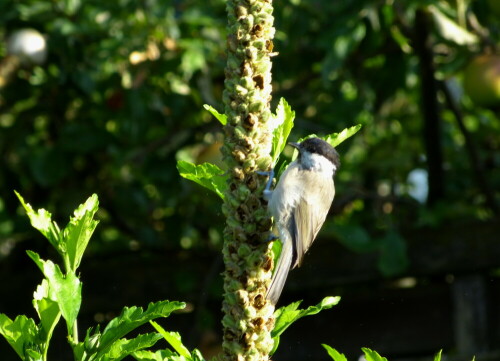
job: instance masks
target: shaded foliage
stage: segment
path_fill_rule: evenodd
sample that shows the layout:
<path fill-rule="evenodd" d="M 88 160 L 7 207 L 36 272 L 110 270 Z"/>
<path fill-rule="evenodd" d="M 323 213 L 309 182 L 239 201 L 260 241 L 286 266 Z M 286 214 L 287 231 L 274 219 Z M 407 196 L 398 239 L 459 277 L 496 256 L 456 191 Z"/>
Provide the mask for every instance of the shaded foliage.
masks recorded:
<path fill-rule="evenodd" d="M 226 17 L 223 0 L 157 1 L 138 2 L 126 0 L 108 2 L 68 0 L 50 2 L 37 0 L 18 1 L 7 0 L 0 3 L 0 263 L 6 262 L 21 242 L 39 242 L 27 223 L 18 216 L 19 206 L 12 190 L 17 189 L 36 206 L 44 206 L 55 214 L 68 214 L 88 194 L 98 193 L 102 204 L 98 217 L 101 223 L 89 248 L 90 255 L 136 251 L 169 251 L 168 258 L 189 251 L 219 251 L 223 221 L 218 197 L 178 176 L 176 160 L 193 162 L 218 161 L 217 149 L 221 142 L 220 125 L 202 106 L 207 103 L 220 111 L 224 74 Z M 273 59 L 274 103 L 283 95 L 297 114 L 291 140 L 312 133 L 323 135 L 363 123 L 361 132 L 338 148 L 343 162 L 336 181 L 335 220 L 326 224 L 322 233 L 358 252 L 379 252 L 379 270 L 387 276 L 403 273 L 408 263 L 404 234 L 426 227 L 448 227 L 457 222 L 492 219 L 500 191 L 500 124 L 497 110 L 476 107 L 462 90 L 462 69 L 475 54 L 490 51 L 499 38 L 499 17 L 490 11 L 487 0 L 471 1 L 463 12 L 453 1 L 371 1 L 290 0 L 274 4 L 277 31 L 274 50 L 280 54 Z M 428 170 L 424 133 L 424 96 L 435 97 L 440 125 L 439 141 L 443 156 L 443 192 L 430 208 L 414 193 L 414 178 Z M 34 28 L 46 37 L 48 53 L 43 64 L 14 64 L 7 50 L 7 40 L 17 29 Z M 422 86 L 422 57 L 416 44 L 415 13 L 420 9 L 425 16 L 436 94 L 430 94 Z M 196 293 L 196 285 L 189 270 L 180 270 L 178 288 Z M 470 159 L 475 159 L 486 182 L 477 181 L 477 170 Z M 448 20 L 457 26 L 448 34 L 442 28 Z M 454 98 L 456 109 L 443 89 L 445 85 Z M 470 156 L 471 146 L 477 157 Z"/>

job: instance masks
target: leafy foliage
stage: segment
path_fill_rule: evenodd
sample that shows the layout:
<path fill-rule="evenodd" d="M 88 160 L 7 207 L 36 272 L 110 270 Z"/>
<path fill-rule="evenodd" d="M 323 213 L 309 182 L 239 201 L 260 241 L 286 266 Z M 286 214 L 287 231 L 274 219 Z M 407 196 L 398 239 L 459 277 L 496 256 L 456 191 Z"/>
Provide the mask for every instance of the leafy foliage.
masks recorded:
<path fill-rule="evenodd" d="M 271 334 L 274 342 L 274 347 L 270 354 L 274 354 L 279 345 L 280 336 L 284 331 L 300 318 L 316 314 L 323 310 L 328 309 L 338 304 L 340 297 L 326 297 L 318 304 L 314 306 L 310 306 L 306 309 L 298 309 L 298 308 L 302 301 L 298 301 L 286 306 L 280 308 L 275 311 L 275 325 Z"/>
<path fill-rule="evenodd" d="M 66 320 L 69 341 L 74 351 L 75 359 L 79 361 L 105 361 L 118 360 L 154 345 L 162 336 L 156 333 L 138 335 L 130 340 L 124 337 L 138 327 L 156 318 L 167 317 L 173 312 L 185 308 L 185 303 L 166 301 L 151 303 L 145 311 L 139 307 L 125 307 L 119 316 L 111 320 L 103 331 L 88 329 L 84 342 L 78 342 L 78 331 L 75 326 L 82 299 L 82 284 L 76 272 L 91 236 L 98 223 L 94 218 L 98 208 L 98 200 L 96 195 L 91 196 L 86 202 L 77 208 L 68 225 L 61 231 L 48 212 L 42 209 L 35 211 L 17 194 L 31 221 L 33 226 L 41 232 L 61 255 L 66 266 L 66 272 L 61 271 L 59 266 L 51 261 L 41 259 L 39 255 L 31 250 L 27 252 L 29 256 L 37 265 L 45 277 L 34 293 L 33 305 L 40 319 L 39 324 L 23 315 L 17 316 L 14 321 L 4 314 L 0 314 L 0 332 L 17 353 L 20 358 L 26 361 L 46 361 L 48 348 L 53 331 L 61 316 Z M 176 344 L 176 351 L 183 347 L 179 338 Z"/>
<path fill-rule="evenodd" d="M 273 160 L 273 166 L 277 161 L 287 143 L 288 137 L 294 125 L 295 112 L 291 108 L 284 98 L 281 98 L 276 110 L 276 114 L 273 114 L 273 135 L 271 155 Z"/>
<path fill-rule="evenodd" d="M 89 245 L 93 254 L 130 251 L 134 245 L 144 252 L 167 249 L 171 255 L 195 251 L 216 253 L 220 246 L 222 218 L 215 212 L 199 212 L 203 209 L 219 209 L 219 199 L 177 177 L 176 161 L 180 159 L 199 165 L 220 138 L 220 123 L 201 107 L 205 103 L 219 110 L 223 80 L 226 15 L 223 0 L 151 1 L 144 3 L 127 0 L 116 2 L 74 1 L 51 2 L 6 0 L 0 3 L 0 151 L 3 161 L 0 173 L 0 260 L 6 273 L 17 272 L 6 259 L 15 255 L 25 239 L 38 244 L 35 232 L 20 218 L 17 201 L 10 190 L 17 189 L 38 204 L 43 204 L 54 213 L 67 214 L 85 195 L 97 192 L 106 207 L 100 211 L 100 226 L 95 230 L 97 241 Z M 498 110 L 476 106 L 462 87 L 462 70 L 471 58 L 488 50 L 488 44 L 499 43 L 499 23 L 485 0 L 465 2 L 412 0 L 404 2 L 355 0 L 348 2 L 319 1 L 283 1 L 275 4 L 277 35 L 273 47 L 280 55 L 273 58 L 274 106 L 284 96 L 295 111 L 294 127 L 290 137 L 298 139 L 312 133 L 322 135 L 363 124 L 363 132 L 339 147 L 342 163 L 336 181 L 335 226 L 325 225 L 322 234 L 357 252 L 377 252 L 380 273 L 391 276 L 400 275 L 408 264 L 406 237 L 428 227 L 451 227 L 456 223 L 489 221 L 494 215 L 470 161 L 466 138 L 441 90 L 437 97 L 442 128 L 439 138 L 446 166 L 443 198 L 431 208 L 412 194 L 417 185 L 410 176 L 416 171 L 428 172 L 421 101 L 423 95 L 418 52 L 415 46 L 415 13 L 420 9 L 430 17 L 429 29 L 434 62 L 437 83 L 449 85 L 493 196 L 498 202 L 500 186 Z M 7 45 L 12 33 L 23 28 L 36 28 L 47 41 L 47 60 L 39 64 L 10 66 Z M 45 284 L 35 302 L 46 339 L 60 316 Z M 39 210 L 30 220 L 62 254 L 61 233 L 46 211 Z M 80 250 L 68 247 L 61 273 L 78 268 Z M 27 349 L 26 353 L 36 359 L 44 350 Z M 467 17 L 472 16 L 479 28 L 471 27 Z"/>
<path fill-rule="evenodd" d="M 362 348 L 364 356 L 367 361 L 387 361 L 387 358 L 381 356 L 375 351 L 368 348 Z M 324 347 L 330 357 L 335 361 L 347 361 L 346 356 L 330 346 L 325 344 L 321 345 Z M 434 361 L 441 361 L 442 349 L 434 356 Z"/>
<path fill-rule="evenodd" d="M 209 163 L 205 163 L 201 165 L 195 165 L 195 164 L 180 160 L 177 163 L 177 167 L 180 175 L 185 178 L 193 181 L 216 193 L 220 197 L 224 200 L 224 193 L 227 186 L 226 182 L 227 178 L 219 167 L 214 164 Z"/>
<path fill-rule="evenodd" d="M 48 285 L 48 295 L 50 299 L 56 302 L 62 315 L 67 322 L 68 330 L 70 330 L 76 320 L 78 314 L 80 309 L 82 284 L 74 272 L 70 270 L 67 274 L 63 274 L 58 265 L 49 260 L 47 261 L 42 260 L 37 253 L 28 251 L 28 254 L 41 270 L 44 275 Z"/>
<path fill-rule="evenodd" d="M 160 325 L 153 321 L 150 322 L 153 326 L 163 337 L 171 346 L 175 351 L 169 357 L 174 360 L 179 359 L 179 360 L 194 361 L 200 361 L 204 360 L 204 359 L 199 350 L 195 349 L 191 352 L 186 348 L 182 342 L 180 334 L 176 332 L 170 332 L 163 329 Z"/>

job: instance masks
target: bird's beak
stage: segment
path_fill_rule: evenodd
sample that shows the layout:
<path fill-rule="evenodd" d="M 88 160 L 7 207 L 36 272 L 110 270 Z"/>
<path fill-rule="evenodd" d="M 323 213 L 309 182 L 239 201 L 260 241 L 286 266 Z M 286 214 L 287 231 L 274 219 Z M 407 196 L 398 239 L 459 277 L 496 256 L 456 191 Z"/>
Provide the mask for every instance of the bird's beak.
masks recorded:
<path fill-rule="evenodd" d="M 292 142 L 288 142 L 287 144 L 297 149 L 301 148 L 300 147 L 300 144 L 298 143 Z"/>

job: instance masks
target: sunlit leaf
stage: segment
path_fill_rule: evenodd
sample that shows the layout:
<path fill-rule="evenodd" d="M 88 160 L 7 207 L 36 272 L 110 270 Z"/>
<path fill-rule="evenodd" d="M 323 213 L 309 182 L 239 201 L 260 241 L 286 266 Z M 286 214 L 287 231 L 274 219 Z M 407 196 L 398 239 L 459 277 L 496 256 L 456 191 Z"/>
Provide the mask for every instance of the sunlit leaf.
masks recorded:
<path fill-rule="evenodd" d="M 185 161 L 179 160 L 177 163 L 177 168 L 181 176 L 187 179 L 191 180 L 216 193 L 220 197 L 224 200 L 224 194 L 227 188 L 227 177 L 219 167 L 210 163 L 205 163 L 198 165 Z"/>
<path fill-rule="evenodd" d="M 23 315 L 17 316 L 14 321 L 4 314 L 0 314 L 0 334 L 2 334 L 6 340 L 16 352 L 20 358 L 24 360 L 25 347 L 28 345 L 37 343 L 38 329 L 33 319 L 27 317 Z"/>
<path fill-rule="evenodd" d="M 131 355 L 138 361 L 158 361 L 173 360 L 176 355 L 176 354 L 171 351 L 172 350 L 165 349 L 163 350 L 159 350 L 155 352 L 142 350 L 134 353 Z"/>
<path fill-rule="evenodd" d="M 272 157 L 273 165 L 276 163 L 281 153 L 286 146 L 288 137 L 294 125 L 295 112 L 291 108 L 284 98 L 281 98 L 276 110 L 276 113 L 273 117 L 273 122 L 272 126 L 274 127 L 273 134 L 271 157 Z"/>
<path fill-rule="evenodd" d="M 65 276 L 61 271 L 58 265 L 49 260 L 46 261 L 41 259 L 37 253 L 30 251 L 26 251 L 30 257 L 37 265 L 43 273 L 48 282 L 49 288 L 48 297 L 53 300 L 56 301 L 63 316 L 67 324 L 68 330 L 71 330 L 79 312 L 81 304 L 81 293 L 82 285 L 79 279 L 74 272 L 69 271 Z"/>
<path fill-rule="evenodd" d="M 326 349 L 326 350 L 329 356 L 335 361 L 347 361 L 347 359 L 345 355 L 341 353 L 340 353 L 336 350 L 328 345 L 324 344 L 321 345 Z"/>
<path fill-rule="evenodd" d="M 147 322 L 160 317 L 167 317 L 174 311 L 185 308 L 185 303 L 173 301 L 162 301 L 155 303 L 150 303 L 148 307 L 145 311 L 140 307 L 125 307 L 120 315 L 112 320 L 111 320 L 102 333 L 98 349 L 98 357 L 108 352 L 113 343 L 120 339 L 133 330 Z"/>
<path fill-rule="evenodd" d="M 343 130 L 339 133 L 334 133 L 330 134 L 322 138 L 334 147 L 336 147 L 343 142 L 355 134 L 361 129 L 362 125 L 358 124 L 349 128 L 347 128 Z"/>
<path fill-rule="evenodd" d="M 437 32 L 446 40 L 453 42 L 458 45 L 473 45 L 479 43 L 479 38 L 474 34 L 465 29 L 442 13 L 437 7 L 430 5 L 428 9 L 432 15 Z"/>
<path fill-rule="evenodd" d="M 118 340 L 113 343 L 108 352 L 103 356 L 103 360 L 108 360 L 119 361 L 133 353 L 154 346 L 158 340 L 159 340 L 163 337 L 156 333 L 145 334 L 139 335 L 132 339 L 127 339 L 123 338 Z"/>
<path fill-rule="evenodd" d="M 172 347 L 179 355 L 184 357 L 188 359 L 191 358 L 191 354 L 189 350 L 185 347 L 182 341 L 180 334 L 176 332 L 170 332 L 165 330 L 157 323 L 153 321 L 149 321 L 153 326 L 163 337 Z"/>
<path fill-rule="evenodd" d="M 271 335 L 274 341 L 274 347 L 270 354 L 272 355 L 276 350 L 279 344 L 280 335 L 290 326 L 299 319 L 303 317 L 316 314 L 323 310 L 331 308 L 340 302 L 340 297 L 334 297 L 330 296 L 325 298 L 315 306 L 311 306 L 306 309 L 297 309 L 302 301 L 298 301 L 286 306 L 277 309 L 274 314 L 275 320 L 275 326 L 271 333 Z"/>
<path fill-rule="evenodd" d="M 53 330 L 59 321 L 61 314 L 59 307 L 56 300 L 51 299 L 49 295 L 49 284 L 47 279 L 43 279 L 42 283 L 39 285 L 34 293 L 33 304 L 36 311 L 40 319 L 41 323 L 44 342 L 48 344 L 52 335 Z"/>
<path fill-rule="evenodd" d="M 434 357 L 434 361 L 441 361 L 442 351 L 441 349 Z"/>
<path fill-rule="evenodd" d="M 18 197 L 30 220 L 32 226 L 41 232 L 58 251 L 63 251 L 62 245 L 60 243 L 60 230 L 57 224 L 51 220 L 51 216 L 52 217 L 51 213 L 43 209 L 39 209 L 38 211 L 34 211 L 30 204 L 25 202 L 21 195 L 15 191 L 16 196 Z"/>
<path fill-rule="evenodd" d="M 227 116 L 224 114 L 219 113 L 215 108 L 207 104 L 204 104 L 203 107 L 213 115 L 222 125 L 226 125 L 227 123 Z"/>
<path fill-rule="evenodd" d="M 93 219 L 93 218 L 98 209 L 98 198 L 96 194 L 94 194 L 83 204 L 76 209 L 74 213 L 74 217 L 71 217 L 70 221 L 63 231 L 63 236 L 66 247 L 69 264 L 72 271 L 76 271 L 76 270 L 80 264 L 83 254 L 98 223 L 99 222 Z"/>
<path fill-rule="evenodd" d="M 372 350 L 368 348 L 362 348 L 362 350 L 364 353 L 365 357 L 367 361 L 386 361 L 388 360 L 384 357 L 380 356 L 377 352 Z"/>

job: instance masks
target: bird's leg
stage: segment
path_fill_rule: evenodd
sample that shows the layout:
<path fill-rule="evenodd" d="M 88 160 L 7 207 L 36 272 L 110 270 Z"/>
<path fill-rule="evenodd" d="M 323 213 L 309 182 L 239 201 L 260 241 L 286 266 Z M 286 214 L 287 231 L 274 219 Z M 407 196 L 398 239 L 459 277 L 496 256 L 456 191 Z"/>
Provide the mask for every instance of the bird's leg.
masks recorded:
<path fill-rule="evenodd" d="M 257 171 L 257 174 L 264 176 L 268 176 L 269 178 L 266 184 L 266 186 L 263 192 L 263 196 L 265 200 L 269 202 L 271 198 L 272 194 L 271 186 L 274 178 L 274 168 L 272 168 L 268 171 Z M 263 242 L 268 243 L 274 241 L 280 238 L 271 232 L 267 239 Z"/>
<path fill-rule="evenodd" d="M 278 237 L 280 236 L 277 236 L 271 233 L 265 241 L 267 243 L 274 241 L 280 238 Z"/>
<path fill-rule="evenodd" d="M 274 178 L 274 168 L 273 168 L 266 172 L 262 171 L 257 171 L 257 174 L 265 176 L 268 176 L 269 178 L 267 182 L 266 186 L 263 192 L 263 196 L 266 201 L 269 201 L 271 198 L 272 194 L 272 190 L 270 189 Z"/>

